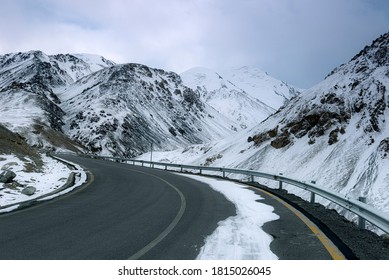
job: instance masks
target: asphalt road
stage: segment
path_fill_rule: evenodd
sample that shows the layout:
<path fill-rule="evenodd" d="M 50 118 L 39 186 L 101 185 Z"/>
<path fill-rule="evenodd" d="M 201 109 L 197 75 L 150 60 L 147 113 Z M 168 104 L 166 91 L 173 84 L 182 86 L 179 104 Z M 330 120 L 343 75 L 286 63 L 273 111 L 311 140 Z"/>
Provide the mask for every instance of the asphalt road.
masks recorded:
<path fill-rule="evenodd" d="M 130 258 L 149 259 L 194 259 L 204 242 L 204 238 L 214 232 L 218 222 L 235 214 L 235 207 L 224 196 L 201 183 L 187 178 L 166 172 L 111 162 L 69 156 L 62 157 L 80 164 L 93 174 L 93 183 L 68 196 L 58 199 L 9 215 L 0 215 L 0 259 L 126 259 Z"/>
<path fill-rule="evenodd" d="M 217 223 L 236 213 L 235 206 L 222 195 L 200 182 L 166 171 L 118 163 L 71 156 L 62 157 L 80 164 L 92 174 L 91 180 L 87 185 L 68 195 L 19 211 L 5 215 L 0 215 L 0 259 L 157 259 L 194 259 L 203 245 L 205 237 L 211 234 L 217 227 Z M 264 229 L 275 238 L 271 245 L 273 252 L 281 259 L 330 259 L 334 257 L 324 242 L 317 237 L 322 235 L 306 224 L 301 217 L 274 197 L 259 190 L 255 190 L 265 199 L 260 202 L 272 205 L 276 214 L 281 215 L 280 219 L 266 224 Z"/>

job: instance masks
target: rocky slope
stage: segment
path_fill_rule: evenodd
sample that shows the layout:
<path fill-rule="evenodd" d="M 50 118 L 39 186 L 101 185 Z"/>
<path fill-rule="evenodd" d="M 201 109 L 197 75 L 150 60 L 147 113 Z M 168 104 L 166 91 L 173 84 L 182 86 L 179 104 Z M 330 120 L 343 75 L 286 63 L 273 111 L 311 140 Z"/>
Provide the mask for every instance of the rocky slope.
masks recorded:
<path fill-rule="evenodd" d="M 235 124 L 222 116 L 212 108 L 203 102 L 196 93 L 183 85 L 180 76 L 172 72 L 151 68 L 138 64 L 125 64 L 109 67 L 82 78 L 62 91 L 59 96 L 62 101 L 62 108 L 67 112 L 64 129 L 65 133 L 89 148 L 94 153 L 133 156 L 150 150 L 151 143 L 157 149 L 169 150 L 191 144 L 201 143 L 225 137 L 236 130 Z"/>
<path fill-rule="evenodd" d="M 98 68 L 106 67 L 114 64 L 113 63 L 98 56 L 93 56 L 95 63 L 87 63 L 81 59 L 82 55 L 75 56 L 71 55 L 61 55 L 49 56 L 39 51 L 31 51 L 24 53 L 13 53 L 0 56 L 0 101 L 2 105 L 0 112 L 0 122 L 13 131 L 20 133 L 25 138 L 30 145 L 40 147 L 52 146 L 62 148 L 74 150 L 79 150 L 80 146 L 71 140 L 62 133 L 63 119 L 65 114 L 60 105 L 61 102 L 56 93 L 60 89 L 72 83 L 77 79 L 93 72 Z M 87 58 L 92 61 L 92 56 Z"/>
<path fill-rule="evenodd" d="M 27 161 L 31 169 L 35 169 L 41 167 L 42 163 L 39 154 L 36 149 L 31 148 L 26 142 L 24 138 L 18 134 L 12 132 L 2 125 L 0 123 L 0 155 L 5 154 L 7 155 L 12 154 L 21 159 Z M 2 161 L 1 156 L 0 157 L 0 161 Z"/>

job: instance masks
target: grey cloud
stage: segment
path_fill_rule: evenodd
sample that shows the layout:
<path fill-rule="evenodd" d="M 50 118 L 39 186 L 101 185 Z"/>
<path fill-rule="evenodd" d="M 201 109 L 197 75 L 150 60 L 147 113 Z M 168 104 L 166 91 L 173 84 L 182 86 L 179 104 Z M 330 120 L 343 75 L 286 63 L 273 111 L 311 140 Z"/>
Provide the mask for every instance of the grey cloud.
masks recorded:
<path fill-rule="evenodd" d="M 308 87 L 318 82 L 333 68 L 346 61 L 377 36 L 388 31 L 389 21 L 389 9 L 387 1 L 371 0 L 320 0 L 316 1 L 304 0 L 243 0 L 239 1 L 225 0 L 192 0 L 188 1 L 176 0 L 109 0 L 86 0 L 82 1 L 64 0 L 53 1 L 43 0 L 30 1 L 26 0 L 18 1 L 4 0 L 0 13 L 1 35 L 0 48 L 1 53 L 38 49 L 49 53 L 74 52 L 98 53 L 119 62 L 136 62 L 180 72 L 194 66 L 202 66 L 214 68 L 238 67 L 244 65 L 254 65 L 278 78 L 301 87 Z"/>

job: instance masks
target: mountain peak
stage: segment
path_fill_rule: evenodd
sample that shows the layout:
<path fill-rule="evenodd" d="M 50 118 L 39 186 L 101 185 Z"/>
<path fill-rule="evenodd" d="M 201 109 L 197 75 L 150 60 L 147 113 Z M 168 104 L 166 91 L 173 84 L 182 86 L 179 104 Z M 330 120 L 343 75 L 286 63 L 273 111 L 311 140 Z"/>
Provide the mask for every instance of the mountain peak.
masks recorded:
<path fill-rule="evenodd" d="M 380 67 L 385 67 L 389 66 L 389 32 L 382 35 L 373 41 L 370 45 L 366 46 L 347 63 L 343 64 L 336 68 L 331 71 L 326 77 L 327 78 L 330 76 L 339 72 L 341 75 L 345 74 L 350 73 L 357 75 L 372 75 L 373 71 Z"/>
<path fill-rule="evenodd" d="M 382 35 L 378 38 L 373 41 L 371 45 L 367 46 L 359 53 L 350 60 L 352 61 L 356 60 L 359 58 L 363 57 L 367 59 L 369 59 L 374 63 L 378 64 L 379 66 L 388 65 L 389 63 L 389 54 L 388 50 L 389 46 L 389 32 Z"/>

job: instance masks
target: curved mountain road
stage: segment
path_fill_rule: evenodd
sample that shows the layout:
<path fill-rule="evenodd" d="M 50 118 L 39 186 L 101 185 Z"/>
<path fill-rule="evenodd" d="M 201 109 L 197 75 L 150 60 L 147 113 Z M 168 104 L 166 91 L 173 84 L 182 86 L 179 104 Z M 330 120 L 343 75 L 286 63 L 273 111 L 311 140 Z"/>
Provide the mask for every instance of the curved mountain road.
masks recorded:
<path fill-rule="evenodd" d="M 235 206 L 222 195 L 201 182 L 166 171 L 106 161 L 62 155 L 63 158 L 80 164 L 92 174 L 88 184 L 69 194 L 29 208 L 0 216 L 0 259 L 195 259 L 204 243 L 205 237 L 209 235 L 216 229 L 218 222 L 236 214 Z M 315 232 L 294 213 L 273 197 L 261 192 L 260 195 L 265 198 L 260 202 L 272 205 L 281 219 L 266 224 L 265 230 L 275 238 L 272 248 L 280 259 L 332 259 L 333 257 Z"/>
<path fill-rule="evenodd" d="M 219 221 L 235 214 L 235 207 L 224 196 L 201 183 L 173 174 L 111 162 L 68 156 L 60 156 L 82 165 L 93 174 L 93 183 L 71 194 L 22 211 L 0 216 L 0 259 L 126 259 L 130 258 L 151 259 L 194 259 L 204 242 L 204 238 L 214 231 Z"/>

